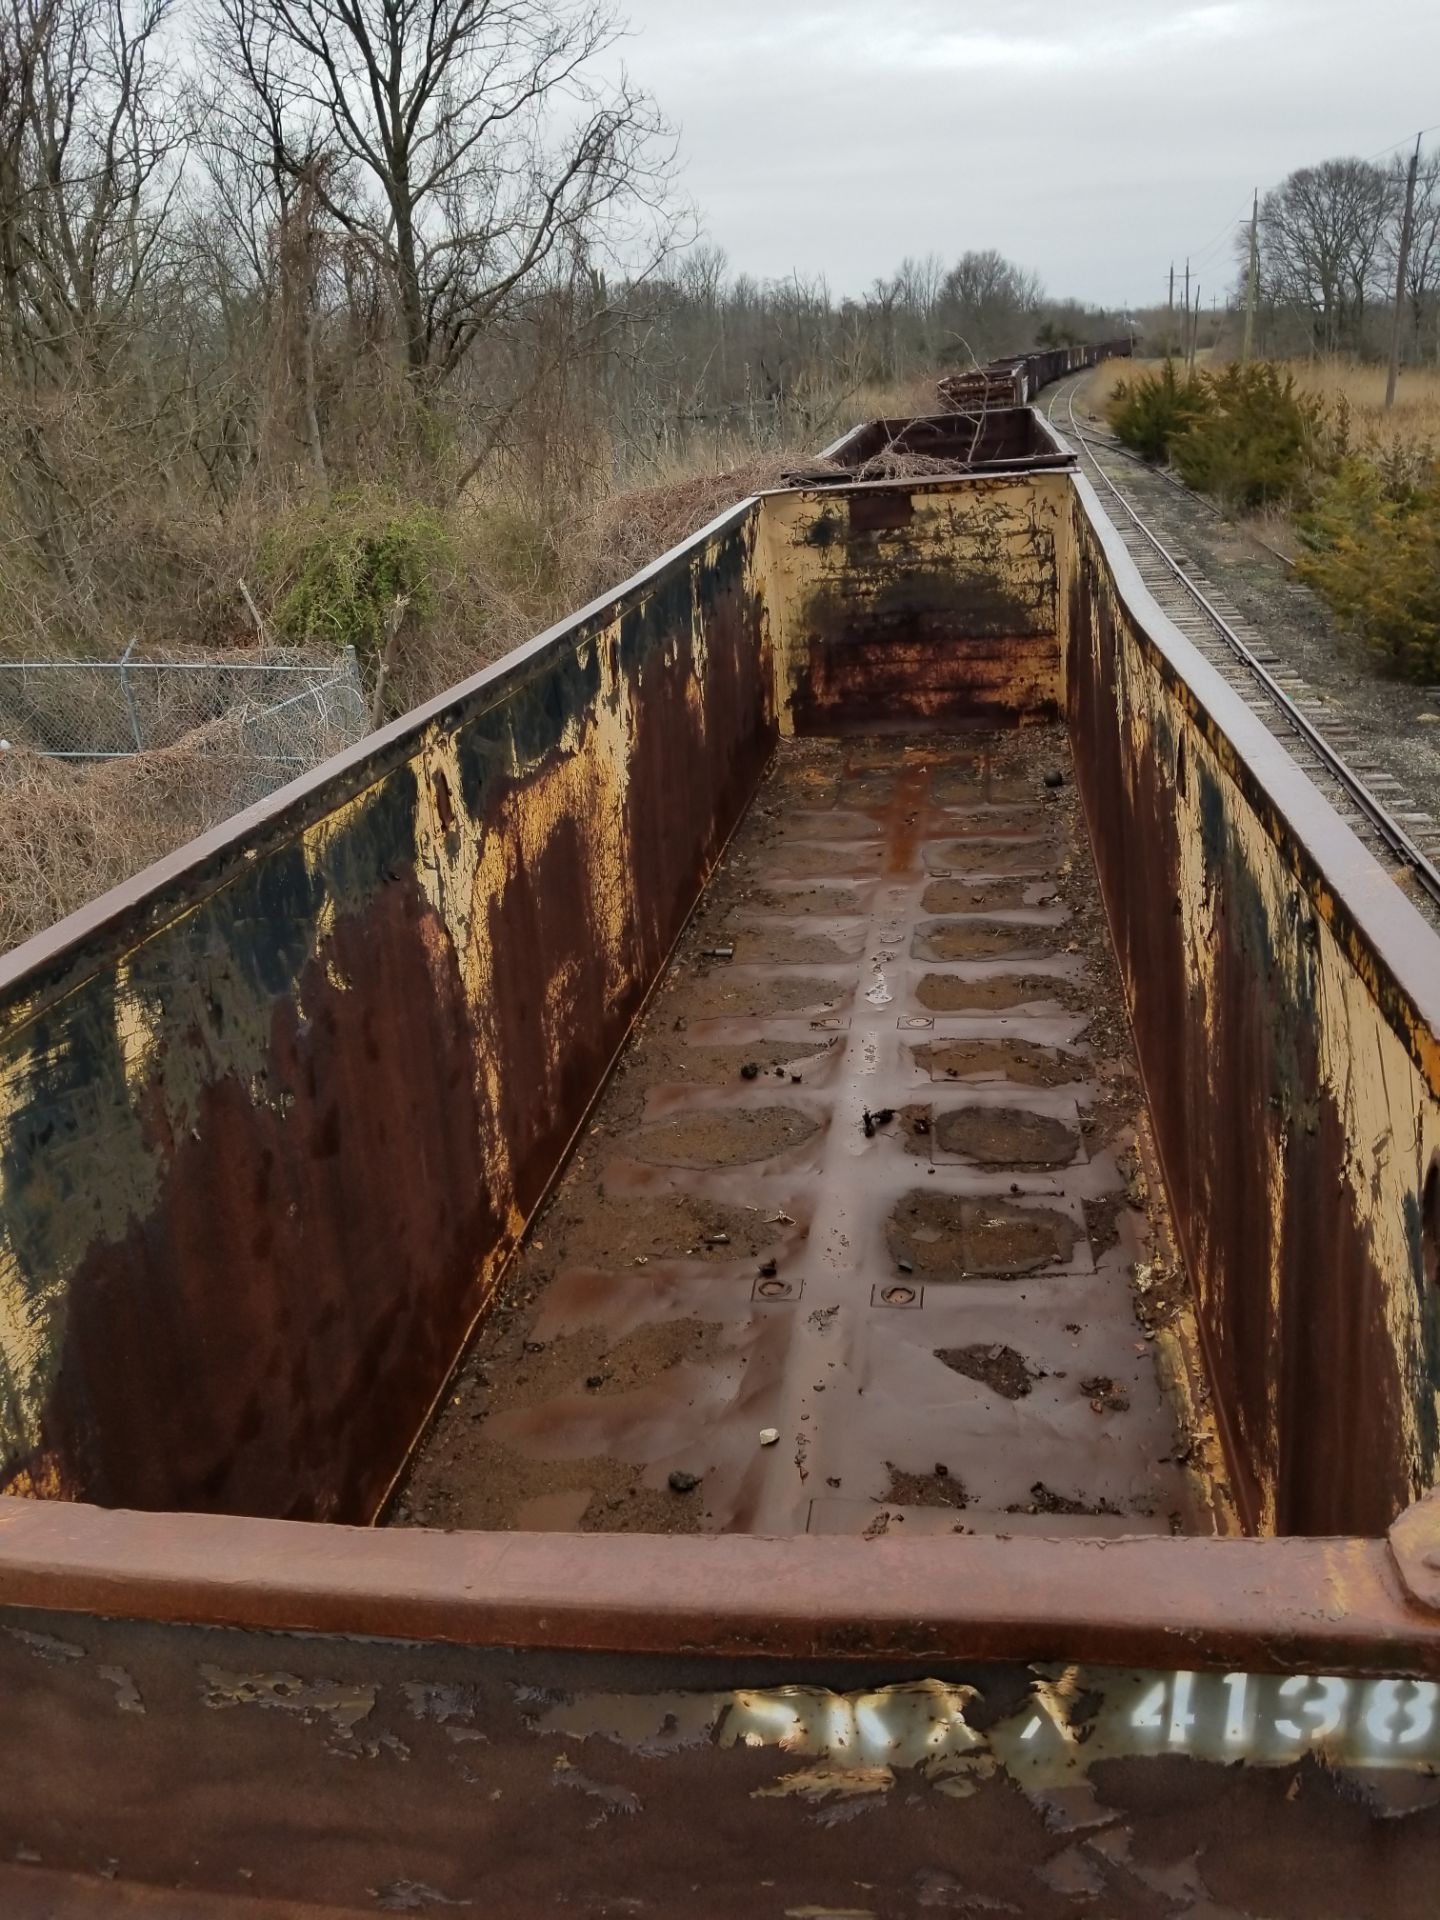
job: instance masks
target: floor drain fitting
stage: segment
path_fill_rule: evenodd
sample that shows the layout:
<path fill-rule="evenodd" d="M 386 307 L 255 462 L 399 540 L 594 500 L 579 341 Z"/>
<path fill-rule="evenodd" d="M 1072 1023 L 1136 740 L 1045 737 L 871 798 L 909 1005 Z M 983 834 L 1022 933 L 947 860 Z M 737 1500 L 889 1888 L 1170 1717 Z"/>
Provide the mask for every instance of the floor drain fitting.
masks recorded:
<path fill-rule="evenodd" d="M 920 1307 L 923 1303 L 923 1287 L 900 1283 L 891 1283 L 884 1285 L 878 1285 L 872 1289 L 872 1305 L 899 1308 Z"/>
<path fill-rule="evenodd" d="M 803 1284 L 774 1277 L 758 1278 L 752 1290 L 752 1299 L 767 1302 L 789 1301 L 798 1298 Z"/>

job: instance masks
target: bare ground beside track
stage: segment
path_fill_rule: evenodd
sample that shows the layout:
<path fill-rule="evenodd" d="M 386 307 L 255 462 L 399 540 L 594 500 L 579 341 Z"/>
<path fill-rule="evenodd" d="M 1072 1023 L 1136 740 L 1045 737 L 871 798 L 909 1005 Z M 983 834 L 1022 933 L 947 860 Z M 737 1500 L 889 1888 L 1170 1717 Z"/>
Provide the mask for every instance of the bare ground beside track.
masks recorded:
<path fill-rule="evenodd" d="M 1440 815 L 1440 692 L 1377 677 L 1361 649 L 1311 589 L 1291 579 L 1287 568 L 1241 522 L 1218 517 L 1206 503 L 1132 463 L 1123 481 L 1137 508 L 1181 561 L 1188 556 L 1199 572 L 1223 589 L 1240 613 L 1260 631 L 1279 656 L 1350 722 L 1363 750 L 1348 757 L 1360 765 L 1381 769 L 1403 783 L 1419 808 Z M 1075 411 L 1082 424 L 1105 425 L 1091 409 L 1092 378 L 1088 377 L 1077 388 Z"/>

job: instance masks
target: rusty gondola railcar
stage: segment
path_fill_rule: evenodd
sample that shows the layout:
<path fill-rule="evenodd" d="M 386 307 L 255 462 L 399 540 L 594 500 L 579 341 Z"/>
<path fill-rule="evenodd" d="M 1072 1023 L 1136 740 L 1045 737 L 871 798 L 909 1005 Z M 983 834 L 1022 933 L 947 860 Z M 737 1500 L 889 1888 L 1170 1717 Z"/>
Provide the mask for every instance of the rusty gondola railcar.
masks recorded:
<path fill-rule="evenodd" d="M 1440 940 L 1264 727 L 1157 607 L 1073 464 L 777 490 L 739 503 L 616 591 L 0 962 L 0 1898 L 7 1916 L 140 1913 L 235 1920 L 409 1912 L 903 1916 L 926 1911 L 1428 1918 L 1440 1854 Z"/>

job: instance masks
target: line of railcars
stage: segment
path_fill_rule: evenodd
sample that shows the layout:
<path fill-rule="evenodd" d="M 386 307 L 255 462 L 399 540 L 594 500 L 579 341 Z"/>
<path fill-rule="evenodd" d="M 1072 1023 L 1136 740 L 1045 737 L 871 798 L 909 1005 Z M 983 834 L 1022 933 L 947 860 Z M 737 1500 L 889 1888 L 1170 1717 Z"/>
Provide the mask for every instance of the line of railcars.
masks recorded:
<path fill-rule="evenodd" d="M 1071 373 L 1081 371 L 1112 357 L 1130 357 L 1134 345 L 1129 337 L 1094 344 L 1066 346 L 999 358 L 969 372 L 951 375 L 937 383 L 943 405 L 957 410 L 1025 406 L 1045 387 Z"/>

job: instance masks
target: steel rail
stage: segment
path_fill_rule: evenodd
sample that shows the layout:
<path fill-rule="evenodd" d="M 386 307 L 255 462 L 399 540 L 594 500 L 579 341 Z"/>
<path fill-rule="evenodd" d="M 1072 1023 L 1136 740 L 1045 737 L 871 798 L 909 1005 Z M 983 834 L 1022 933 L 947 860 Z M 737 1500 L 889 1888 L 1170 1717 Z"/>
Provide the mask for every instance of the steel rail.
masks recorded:
<path fill-rule="evenodd" d="M 1112 453 L 1138 467 L 1165 483 L 1193 504 L 1200 506 L 1214 517 L 1227 525 L 1234 524 L 1232 517 L 1224 508 L 1204 494 L 1196 491 L 1167 468 L 1157 466 L 1121 443 L 1114 435 L 1089 429 L 1091 439 L 1103 444 L 1107 453 Z M 1293 573 L 1297 562 L 1249 530 L 1247 536 Z"/>
<path fill-rule="evenodd" d="M 1283 714 L 1285 721 L 1322 763 L 1395 856 L 1410 869 L 1433 902 L 1440 906 L 1440 872 L 1318 729 L 1307 718 L 1145 521 L 1100 463 L 1074 414 L 1074 396 L 1078 383 L 1073 381 L 1065 397 L 1071 432 L 1095 473 L 1138 531 L 1209 620 L 1236 660 L 1246 669 Z M 1053 423 L 1054 402 L 1063 396 L 1057 394 L 1046 409 Z"/>

